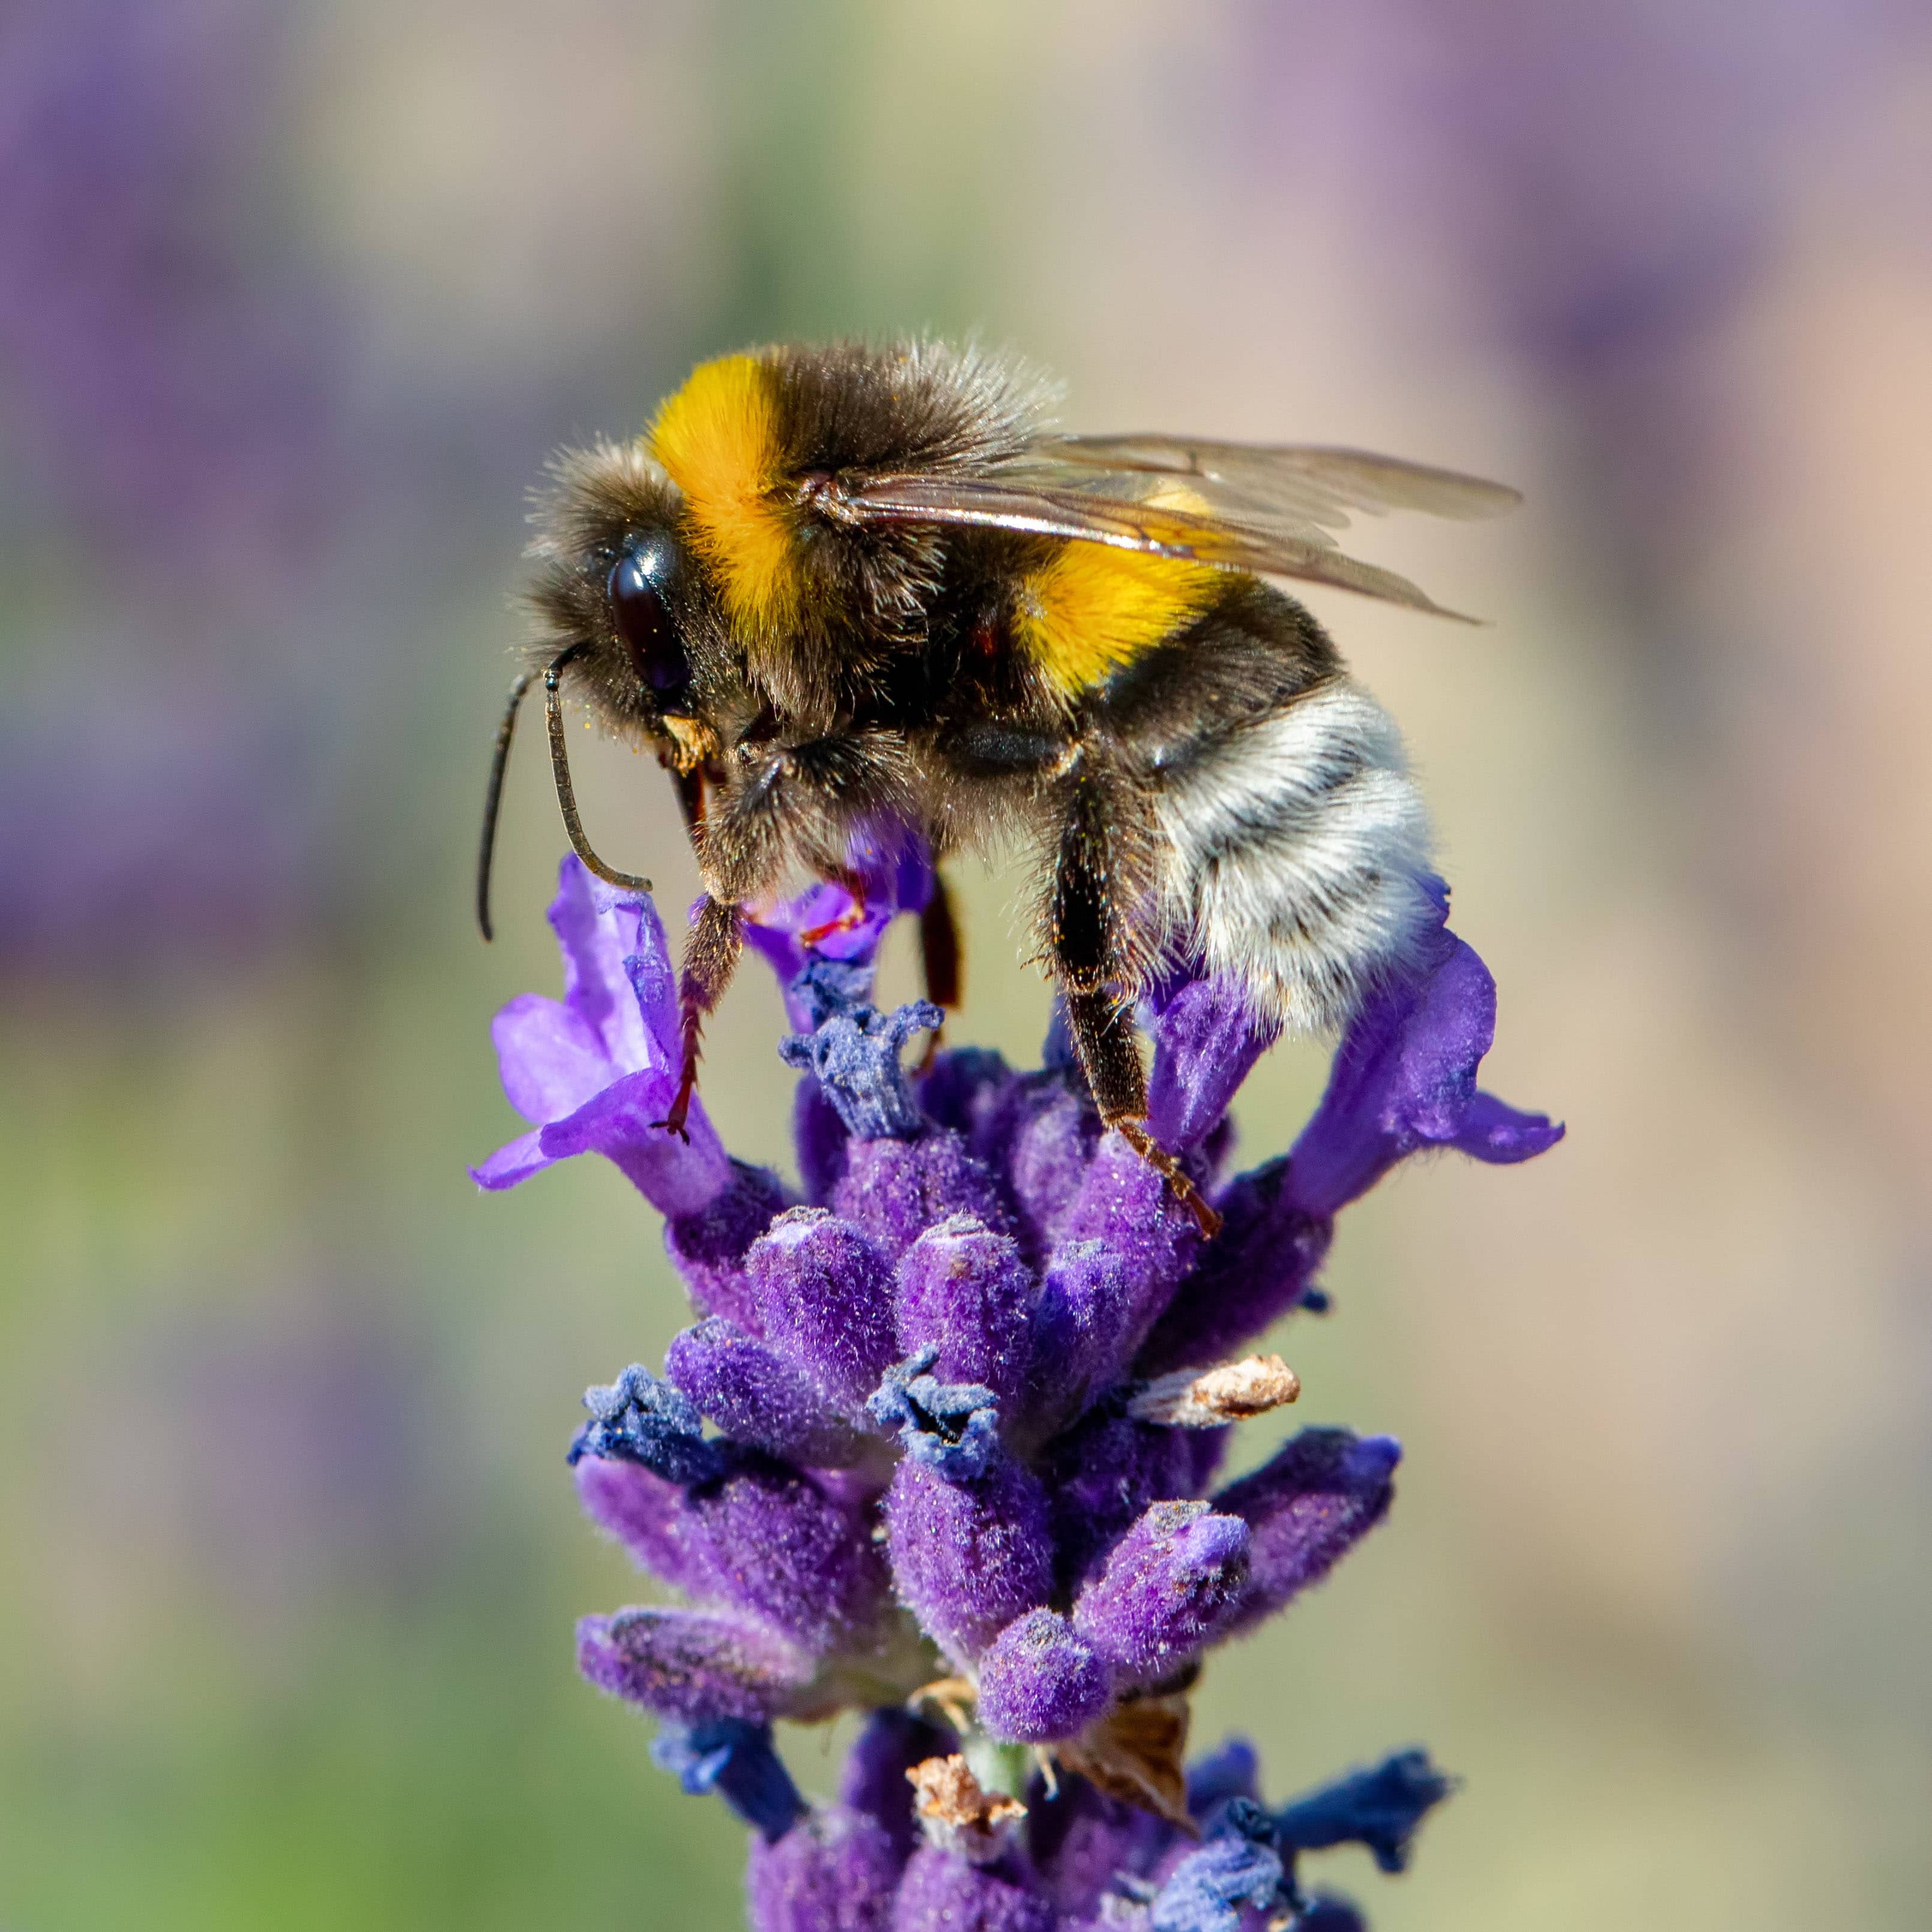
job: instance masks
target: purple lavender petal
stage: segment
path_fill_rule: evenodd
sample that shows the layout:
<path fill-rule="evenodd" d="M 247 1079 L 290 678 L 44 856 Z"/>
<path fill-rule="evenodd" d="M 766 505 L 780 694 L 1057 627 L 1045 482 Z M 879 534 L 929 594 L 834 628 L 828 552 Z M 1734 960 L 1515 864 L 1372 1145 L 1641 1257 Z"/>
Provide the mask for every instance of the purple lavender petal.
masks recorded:
<path fill-rule="evenodd" d="M 1318 1580 L 1386 1512 L 1393 1496 L 1392 1474 L 1401 1456 L 1400 1445 L 1387 1436 L 1362 1438 L 1343 1429 L 1318 1428 L 1302 1431 L 1260 1469 L 1226 1488 L 1212 1499 L 1215 1510 L 1242 1518 L 1251 1528 L 1249 1580 L 1229 1630 L 1249 1627 L 1279 1610 L 1299 1592 Z"/>
<path fill-rule="evenodd" d="M 665 1248 L 700 1312 L 727 1318 L 748 1334 L 760 1333 L 760 1319 L 746 1262 L 752 1245 L 789 1204 L 783 1185 L 772 1172 L 734 1161 L 724 1189 L 698 1208 L 668 1217 L 664 1232 Z"/>
<path fill-rule="evenodd" d="M 648 897 L 617 891 L 596 880 L 572 854 L 560 862 L 557 892 L 546 915 L 558 940 L 564 969 L 564 1006 L 601 1046 L 602 1056 L 610 1065 L 629 1070 L 675 1061 L 676 1016 L 674 990 L 667 1010 L 662 987 L 672 980 L 667 942 L 662 924 Z M 653 955 L 662 971 L 643 980 L 657 993 L 648 1011 L 642 1010 L 638 986 L 626 968 L 631 958 Z"/>
<path fill-rule="evenodd" d="M 808 1808 L 776 1750 L 770 1725 L 753 1725 L 738 1719 L 716 1719 L 692 1726 L 667 1724 L 651 1744 L 652 1762 L 678 1778 L 686 1795 L 700 1796 L 715 1792 L 769 1844 L 782 1838 Z"/>
<path fill-rule="evenodd" d="M 958 1214 L 934 1222 L 898 1258 L 895 1315 L 899 1346 L 909 1352 L 930 1346 L 934 1352 L 930 1366 L 940 1381 L 986 1384 L 999 1397 L 1010 1400 L 1021 1393 L 1030 1361 L 1030 1320 L 1040 1288 L 1012 1238 L 993 1232 L 977 1216 Z"/>
<path fill-rule="evenodd" d="M 745 1620 L 706 1612 L 652 1606 L 581 1618 L 578 1627 L 578 1664 L 583 1675 L 597 1688 L 679 1722 L 695 1724 L 718 1718 L 736 1718 L 760 1724 L 781 1714 L 810 1680 L 810 1667 L 783 1639 Z"/>
<path fill-rule="evenodd" d="M 1174 1152 L 1185 1154 L 1199 1144 L 1221 1120 L 1232 1097 L 1254 1063 L 1279 1037 L 1280 1027 L 1256 1014 L 1243 987 L 1235 982 L 1214 978 L 1190 980 L 1148 1002 L 1156 1014 L 1152 1029 L 1154 1052 L 1148 1087 L 1148 1126 L 1158 1142 Z"/>
<path fill-rule="evenodd" d="M 1249 1526 L 1239 1517 L 1211 1513 L 1205 1502 L 1174 1501 L 1153 1504 L 1117 1544 L 1100 1576 L 1083 1590 L 1073 1607 L 1073 1627 L 1108 1666 L 1118 1686 L 1132 1688 L 1169 1677 L 1226 1631 L 1242 1600 L 1248 1574 Z"/>
<path fill-rule="evenodd" d="M 928 1130 L 916 1139 L 855 1139 L 850 1143 L 844 1167 L 832 1188 L 829 1202 L 833 1208 L 869 1233 L 890 1257 L 897 1258 L 925 1229 L 955 1216 L 964 1215 L 1004 1231 L 1010 1219 L 993 1173 L 969 1152 L 962 1136 L 946 1130 Z"/>
<path fill-rule="evenodd" d="M 978 1714 L 981 1723 L 996 1739 L 1040 1743 L 1076 1735 L 1105 1709 L 1110 1699 L 1110 1672 L 1093 1645 L 1064 1616 L 1042 1607 L 1020 1617 L 1000 1633 L 980 1660 Z"/>
<path fill-rule="evenodd" d="M 1216 1197 L 1224 1227 L 1206 1248 L 1149 1335 L 1136 1366 L 1150 1377 L 1182 1366 L 1207 1366 L 1222 1360 L 1304 1299 L 1331 1244 L 1334 1224 L 1328 1217 L 1311 1216 L 1292 1198 L 1289 1162 L 1283 1156 L 1239 1178 Z"/>
<path fill-rule="evenodd" d="M 891 1320 L 892 1276 L 886 1257 L 860 1228 L 820 1209 L 794 1208 L 780 1216 L 748 1252 L 748 1267 L 761 1334 L 770 1346 L 814 1379 L 846 1413 L 856 1414 L 898 1354 Z"/>
<path fill-rule="evenodd" d="M 478 1186 L 490 1192 L 506 1190 L 554 1164 L 542 1149 L 542 1129 L 537 1128 L 506 1144 L 469 1172 Z"/>
<path fill-rule="evenodd" d="M 734 1167 L 700 1104 L 692 1102 L 682 1139 L 662 1128 L 678 1086 L 676 1073 L 654 1068 L 618 1077 L 575 1112 L 542 1128 L 538 1144 L 552 1160 L 591 1151 L 608 1158 L 656 1208 L 668 1216 L 701 1211 L 731 1184 Z"/>
<path fill-rule="evenodd" d="M 889 1550 L 900 1595 L 927 1631 L 960 1664 L 970 1664 L 1006 1624 L 1047 1600 L 1052 1580 L 1046 1496 L 1036 1477 L 1009 1456 L 996 1453 L 977 1480 L 954 1483 L 916 1457 L 902 1461 L 886 1496 L 885 1510 Z"/>
<path fill-rule="evenodd" d="M 1554 1144 L 1564 1130 L 1543 1117 L 1518 1114 L 1488 1100 L 1469 1126 L 1477 1100 L 1476 1072 L 1493 1040 L 1496 994 L 1493 979 L 1473 950 L 1443 927 L 1432 937 L 1426 974 L 1418 982 L 1389 986 L 1372 997 L 1351 1024 L 1336 1057 L 1323 1100 L 1292 1149 L 1288 1189 L 1294 1202 L 1312 1216 L 1329 1215 L 1363 1194 L 1395 1162 L 1426 1146 L 1452 1145 L 1486 1161 L 1526 1160 Z"/>
<path fill-rule="evenodd" d="M 849 1754 L 839 1789 L 842 1804 L 875 1820 L 886 1831 L 897 1863 L 902 1864 L 922 1839 L 908 1773 L 929 1758 L 953 1755 L 959 1745 L 952 1730 L 929 1722 L 902 1707 L 892 1706 L 872 1711 Z"/>
<path fill-rule="evenodd" d="M 662 928 L 648 898 L 612 895 L 592 880 L 574 857 L 565 859 L 550 915 L 562 953 L 566 996 L 562 1004 L 526 995 L 509 1002 L 492 1027 L 506 1091 L 520 1112 L 539 1126 L 533 1160 L 526 1136 L 473 1170 L 479 1184 L 496 1189 L 512 1185 L 551 1161 L 595 1151 L 608 1158 L 663 1212 L 674 1216 L 700 1211 L 731 1183 L 733 1168 L 701 1107 L 692 1106 L 683 1140 L 661 1130 L 676 1090 L 678 1056 L 674 986 Z"/>
<path fill-rule="evenodd" d="M 889 1932 L 892 1923 L 892 1898 L 902 1863 L 884 1831 L 873 1820 L 843 1808 L 812 1814 L 774 1843 L 753 1841 L 746 1876 L 751 1932 Z"/>
<path fill-rule="evenodd" d="M 986 1866 L 974 1865 L 956 1854 L 928 1844 L 914 1853 L 901 1882 L 894 1906 L 891 1932 L 1053 1932 L 1056 1917 L 1051 1903 L 1028 1887 L 1017 1865 L 1007 1860 Z"/>
<path fill-rule="evenodd" d="M 824 881 L 745 922 L 746 943 L 770 962 L 786 997 L 788 1012 L 795 1032 L 810 1032 L 817 1023 L 804 1004 L 794 1000 L 793 988 L 813 958 L 856 964 L 869 974 L 884 933 L 898 913 L 921 911 L 930 899 L 934 883 L 929 859 L 919 837 L 908 827 L 885 825 L 856 836 L 848 849 L 847 869 L 863 884 L 865 916 L 848 926 L 844 923 L 855 908 L 852 896 L 842 885 Z M 829 928 L 808 947 L 800 937 L 805 932 Z"/>
<path fill-rule="evenodd" d="M 666 1376 L 707 1417 L 735 1440 L 801 1465 L 826 1468 L 848 1466 L 866 1455 L 869 1444 L 830 1407 L 821 1390 L 791 1364 L 724 1320 L 715 1318 L 682 1332 L 670 1344 L 666 1356 Z"/>
<path fill-rule="evenodd" d="M 1426 1814 L 1451 1793 L 1454 1782 L 1432 1764 L 1426 1750 L 1412 1749 L 1395 1754 L 1371 1768 L 1349 1773 L 1288 1804 L 1275 1814 L 1272 1820 L 1277 1843 L 1286 1850 L 1317 1850 L 1346 1843 L 1360 1843 L 1370 1850 L 1381 1871 L 1394 1875 L 1405 1870 L 1414 1834 Z"/>
<path fill-rule="evenodd" d="M 511 999 L 494 1016 L 490 1028 L 506 1097 L 524 1119 L 542 1124 L 560 1119 L 584 1105 L 611 1082 L 612 1063 L 596 1029 L 568 1006 L 542 995 L 528 993 Z"/>

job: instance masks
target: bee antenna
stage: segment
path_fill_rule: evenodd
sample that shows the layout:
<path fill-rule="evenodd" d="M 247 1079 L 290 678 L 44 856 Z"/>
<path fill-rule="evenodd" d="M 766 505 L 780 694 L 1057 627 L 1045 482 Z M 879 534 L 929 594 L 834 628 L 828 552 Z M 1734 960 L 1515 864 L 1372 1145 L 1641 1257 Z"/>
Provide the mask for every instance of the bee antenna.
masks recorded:
<path fill-rule="evenodd" d="M 647 892 L 654 890 L 650 879 L 616 871 L 601 860 L 587 839 L 579 818 L 568 768 L 560 685 L 560 669 L 576 654 L 574 646 L 554 661 L 544 672 L 547 720 L 555 788 L 568 839 L 578 858 L 594 875 L 620 890 Z"/>
<path fill-rule="evenodd" d="M 481 934 L 486 944 L 494 938 L 490 908 L 490 886 L 497 824 L 508 758 L 520 705 L 536 674 L 526 670 L 514 681 L 496 734 L 484 803 L 476 881 L 476 910 Z"/>

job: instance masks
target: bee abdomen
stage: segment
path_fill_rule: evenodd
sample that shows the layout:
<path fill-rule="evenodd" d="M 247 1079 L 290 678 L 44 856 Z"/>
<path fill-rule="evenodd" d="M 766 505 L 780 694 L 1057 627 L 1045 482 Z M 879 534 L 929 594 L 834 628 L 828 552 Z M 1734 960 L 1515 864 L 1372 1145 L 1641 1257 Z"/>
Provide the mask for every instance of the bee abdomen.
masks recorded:
<path fill-rule="evenodd" d="M 1436 916 L 1430 892 L 1429 824 L 1394 722 L 1366 691 L 1341 678 L 1326 682 L 1191 753 L 1162 788 L 1156 808 L 1168 858 L 1163 888 L 1166 916 L 1174 939 L 1196 950 L 1209 970 L 1244 980 L 1263 1005 L 1293 1030 L 1324 1032 L 1342 1024 L 1376 987 L 1412 972 Z"/>

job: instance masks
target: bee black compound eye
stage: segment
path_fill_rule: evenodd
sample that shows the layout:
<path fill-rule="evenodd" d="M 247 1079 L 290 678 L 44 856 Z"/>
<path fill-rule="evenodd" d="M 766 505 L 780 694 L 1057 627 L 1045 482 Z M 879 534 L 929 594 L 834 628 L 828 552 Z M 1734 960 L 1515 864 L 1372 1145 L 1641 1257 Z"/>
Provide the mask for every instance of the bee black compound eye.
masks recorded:
<path fill-rule="evenodd" d="M 674 709 L 688 697 L 691 677 L 689 663 L 669 610 L 664 589 L 675 566 L 674 555 L 664 540 L 646 538 L 632 545 L 612 568 L 607 584 L 614 628 L 627 650 L 639 681 L 664 709 Z"/>

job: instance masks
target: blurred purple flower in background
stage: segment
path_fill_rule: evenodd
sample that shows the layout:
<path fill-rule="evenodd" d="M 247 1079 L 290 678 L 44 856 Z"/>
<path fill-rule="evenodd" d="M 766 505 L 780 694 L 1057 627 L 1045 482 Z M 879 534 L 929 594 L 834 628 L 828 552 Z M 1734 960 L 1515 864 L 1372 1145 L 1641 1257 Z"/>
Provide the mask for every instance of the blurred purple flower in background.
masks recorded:
<path fill-rule="evenodd" d="M 1326 1096 L 1288 1156 L 1226 1179 L 1227 1103 L 1269 1036 L 1228 986 L 1183 980 L 1150 1000 L 1154 1126 L 1227 1218 L 1212 1244 L 1151 1168 L 1101 1126 L 1057 1027 L 1044 1067 L 1022 1073 L 984 1050 L 950 1049 L 909 1073 L 900 1052 L 938 1010 L 870 1006 L 874 952 L 892 910 L 923 906 L 932 886 L 922 862 L 899 850 L 866 861 L 864 920 L 844 886 L 820 886 L 753 934 L 787 978 L 802 1198 L 776 1175 L 730 1161 L 697 1110 L 688 1147 L 656 1128 L 676 1078 L 675 976 L 649 902 L 612 894 L 566 858 L 550 916 L 565 957 L 565 999 L 512 1000 L 494 1033 L 506 1090 L 534 1127 L 476 1170 L 484 1186 L 509 1186 L 568 1153 L 604 1154 L 658 1208 L 700 1318 L 668 1351 L 664 1379 L 635 1364 L 585 1398 L 591 1417 L 570 1450 L 580 1498 L 594 1522 L 687 1603 L 584 1618 L 578 1660 L 591 1682 L 658 1717 L 658 1760 L 692 1791 L 716 1791 L 755 1829 L 748 1890 L 757 1931 L 1143 1924 L 1152 1932 L 1220 1932 L 1252 1911 L 1335 1929 L 1360 1923 L 1346 1903 L 1301 1891 L 1299 1855 L 1353 1840 L 1398 1871 L 1418 1822 L 1449 1787 L 1422 1752 L 1406 1751 L 1270 1813 L 1258 1802 L 1253 1754 L 1240 1744 L 1184 1771 L 1189 1690 L 1206 1654 L 1316 1583 L 1388 1510 L 1400 1445 L 1337 1428 L 1305 1429 L 1251 1474 L 1215 1486 L 1232 1423 L 1294 1398 L 1296 1381 L 1276 1358 L 1227 1358 L 1297 1305 L 1324 1306 L 1313 1285 L 1339 1212 L 1397 1162 L 1432 1146 L 1507 1163 L 1544 1151 L 1562 1130 L 1477 1089 L 1494 1024 L 1494 984 L 1476 954 L 1442 926 L 1426 972 L 1364 1010 L 1341 1044 Z M 773 1722 L 870 1711 L 834 1806 L 808 1804 L 773 1750 Z"/>

